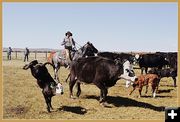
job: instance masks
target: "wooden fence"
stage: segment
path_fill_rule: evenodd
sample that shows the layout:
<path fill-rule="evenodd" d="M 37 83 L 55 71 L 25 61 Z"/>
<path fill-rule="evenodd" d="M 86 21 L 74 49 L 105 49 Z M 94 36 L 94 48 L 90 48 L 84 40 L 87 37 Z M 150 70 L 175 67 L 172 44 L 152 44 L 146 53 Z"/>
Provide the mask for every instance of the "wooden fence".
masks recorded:
<path fill-rule="evenodd" d="M 30 61 L 32 59 L 40 59 L 47 60 L 48 57 L 51 51 L 30 51 L 29 57 Z M 24 58 L 24 51 L 13 51 L 11 54 L 11 60 L 23 60 Z M 3 51 L 3 60 L 7 60 L 7 51 Z"/>
<path fill-rule="evenodd" d="M 30 58 L 30 60 L 37 59 L 48 60 L 46 59 L 50 56 L 49 55 L 52 51 L 53 50 L 44 51 L 40 50 L 42 51 L 36 50 L 30 50 L 29 60 Z M 14 60 L 23 60 L 24 58 L 24 51 L 22 50 L 14 50 L 11 55 L 11 59 Z M 3 60 L 7 60 L 8 59 L 7 56 L 7 49 L 3 49 Z M 142 54 L 153 53 L 151 52 L 123 52 L 126 53 L 135 54 L 133 55 L 137 54 Z M 57 52 L 61 52 L 64 50 L 55 50 L 56 52 L 59 51 Z M 119 52 L 113 52 L 116 53 L 121 53 Z"/>

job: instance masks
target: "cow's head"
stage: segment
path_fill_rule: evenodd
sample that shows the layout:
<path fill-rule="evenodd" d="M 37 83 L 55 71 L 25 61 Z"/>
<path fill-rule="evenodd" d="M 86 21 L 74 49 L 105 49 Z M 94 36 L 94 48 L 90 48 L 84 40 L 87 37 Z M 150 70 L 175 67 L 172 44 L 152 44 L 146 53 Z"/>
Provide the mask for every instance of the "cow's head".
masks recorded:
<path fill-rule="evenodd" d="M 164 60 L 163 64 L 165 65 L 169 65 L 170 63 L 169 64 L 170 60 L 168 58 L 164 58 Z"/>
<path fill-rule="evenodd" d="M 130 77 L 134 77 L 135 76 L 135 72 L 132 70 L 126 69 L 127 75 Z"/>
<path fill-rule="evenodd" d="M 27 69 L 32 67 L 36 65 L 37 63 L 38 65 L 38 61 L 36 60 L 31 61 L 28 65 L 27 63 L 23 68 L 24 70 L 28 70 Z"/>
<path fill-rule="evenodd" d="M 114 60 L 115 65 L 119 67 L 119 71 L 121 72 L 119 72 L 120 76 L 119 76 L 120 78 L 123 73 L 123 64 L 120 58 L 118 58 Z"/>
<path fill-rule="evenodd" d="M 135 54 L 133 60 L 133 64 L 137 64 L 140 58 L 140 55 L 139 54 Z"/>

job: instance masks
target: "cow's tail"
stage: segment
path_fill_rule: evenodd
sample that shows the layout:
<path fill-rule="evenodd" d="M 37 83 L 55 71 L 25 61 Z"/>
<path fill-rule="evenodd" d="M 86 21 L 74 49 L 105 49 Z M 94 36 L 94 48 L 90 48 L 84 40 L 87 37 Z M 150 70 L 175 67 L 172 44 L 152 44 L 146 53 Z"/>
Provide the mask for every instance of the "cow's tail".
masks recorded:
<path fill-rule="evenodd" d="M 56 52 L 50 52 L 50 53 L 47 60 L 48 62 L 52 63 L 52 59 L 55 53 Z"/>

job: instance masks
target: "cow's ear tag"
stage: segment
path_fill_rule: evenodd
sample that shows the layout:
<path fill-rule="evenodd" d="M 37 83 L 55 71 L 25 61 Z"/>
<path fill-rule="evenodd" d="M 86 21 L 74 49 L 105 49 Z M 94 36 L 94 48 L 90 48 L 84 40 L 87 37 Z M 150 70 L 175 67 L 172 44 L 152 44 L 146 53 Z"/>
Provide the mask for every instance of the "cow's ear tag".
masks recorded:
<path fill-rule="evenodd" d="M 121 62 L 117 59 L 114 60 L 116 65 L 117 65 Z"/>

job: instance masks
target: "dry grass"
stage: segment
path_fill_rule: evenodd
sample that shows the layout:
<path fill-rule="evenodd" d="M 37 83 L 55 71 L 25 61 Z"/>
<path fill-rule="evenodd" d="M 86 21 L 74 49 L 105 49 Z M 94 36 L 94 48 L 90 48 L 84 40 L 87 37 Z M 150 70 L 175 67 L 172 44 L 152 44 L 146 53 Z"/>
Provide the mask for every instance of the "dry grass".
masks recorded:
<path fill-rule="evenodd" d="M 52 113 L 48 113 L 46 110 L 46 105 L 40 89 L 37 85 L 35 79 L 31 76 L 30 70 L 26 71 L 22 69 L 25 63 L 20 60 L 13 60 L 11 61 L 3 61 L 3 119 L 111 119 L 115 120 L 126 119 L 164 119 L 164 107 L 169 106 L 173 107 L 177 106 L 177 88 L 172 87 L 173 83 L 172 78 L 165 78 L 161 81 L 159 89 L 161 94 L 157 94 L 157 98 L 154 99 L 149 96 L 151 96 L 150 89 L 148 95 L 141 98 L 137 98 L 138 94 L 138 91 L 136 91 L 130 96 L 127 95 L 130 89 L 125 88 L 125 81 L 123 80 L 118 81 L 116 85 L 110 88 L 109 91 L 107 100 L 108 106 L 103 108 L 98 102 L 99 96 L 99 90 L 96 86 L 92 85 L 81 84 L 82 93 L 79 99 L 70 99 L 68 94 L 69 92 L 68 87 L 68 83 L 64 82 L 69 70 L 62 68 L 59 73 L 60 79 L 63 84 L 65 92 L 62 96 L 57 96 L 53 97 L 52 102 L 54 109 Z M 49 71 L 53 75 L 52 67 L 48 66 Z M 136 70 L 137 76 L 141 71 Z M 74 93 L 77 91 L 74 87 Z"/>

